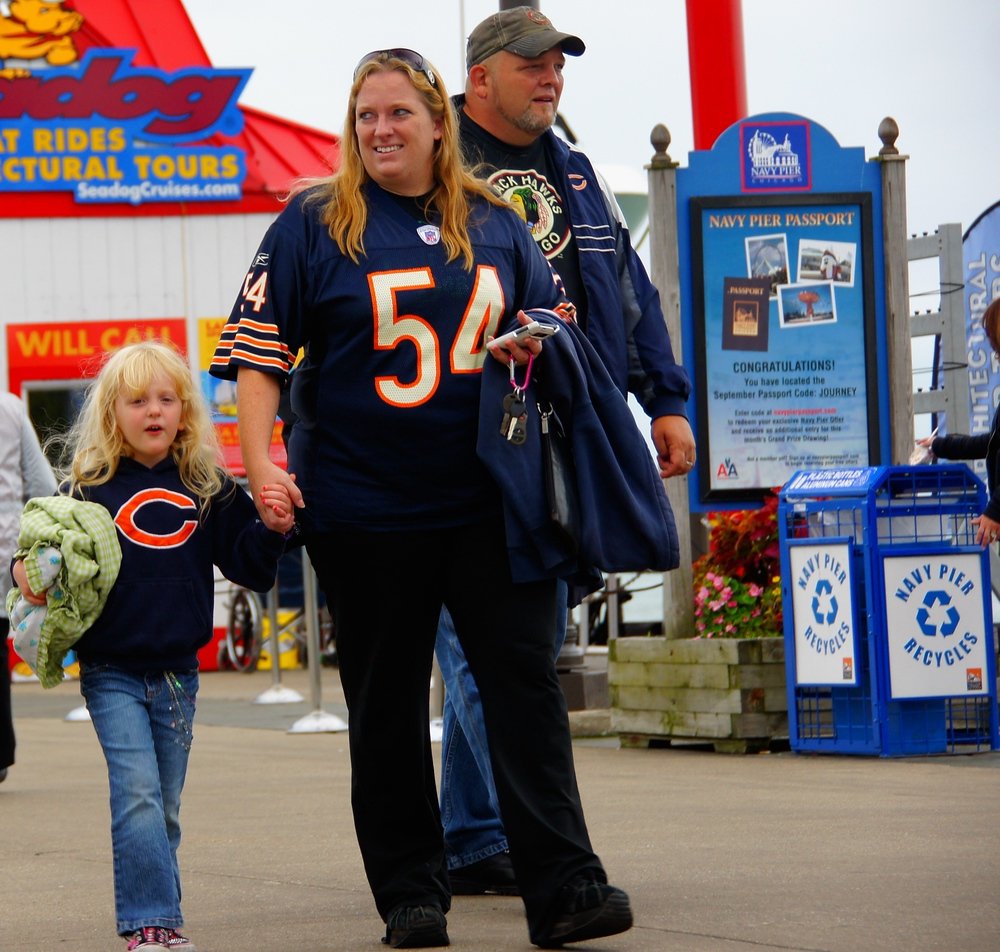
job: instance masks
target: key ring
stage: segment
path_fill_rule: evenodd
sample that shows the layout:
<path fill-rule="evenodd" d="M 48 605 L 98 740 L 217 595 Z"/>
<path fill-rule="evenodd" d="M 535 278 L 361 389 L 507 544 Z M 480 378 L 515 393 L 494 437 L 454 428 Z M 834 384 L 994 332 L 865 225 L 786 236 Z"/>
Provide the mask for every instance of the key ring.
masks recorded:
<path fill-rule="evenodd" d="M 515 371 L 516 363 L 513 356 L 509 357 L 509 373 L 511 385 L 514 390 L 523 392 L 527 390 L 530 382 L 533 363 L 535 358 L 535 354 L 530 354 L 526 366 L 526 370 L 524 380 L 522 384 L 518 385 L 516 380 Z"/>

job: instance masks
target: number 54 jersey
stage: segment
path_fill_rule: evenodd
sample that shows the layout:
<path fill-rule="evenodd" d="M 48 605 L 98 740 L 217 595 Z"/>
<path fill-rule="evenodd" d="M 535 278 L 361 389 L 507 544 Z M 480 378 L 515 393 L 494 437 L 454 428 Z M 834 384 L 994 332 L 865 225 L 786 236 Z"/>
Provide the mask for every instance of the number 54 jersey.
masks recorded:
<path fill-rule="evenodd" d="M 449 262 L 437 228 L 420 219 L 417 205 L 368 183 L 364 187 L 368 210 L 363 252 L 357 264 L 341 252 L 320 219 L 322 205 L 304 193 L 297 194 L 269 228 L 251 264 L 211 364 L 211 375 L 235 380 L 241 367 L 291 378 L 292 408 L 297 417 L 289 449 L 289 471 L 294 473 L 306 504 L 298 514 L 306 530 L 328 531 L 339 526 L 387 530 L 454 526 L 479 520 L 500 509 L 499 491 L 476 456 L 481 374 L 488 339 L 514 325 L 517 310 L 538 307 L 555 309 L 566 303 L 551 268 L 516 213 L 474 198 L 468 227 L 475 258 L 470 270 L 462 258 Z M 497 406 L 498 429 L 503 409 Z"/>

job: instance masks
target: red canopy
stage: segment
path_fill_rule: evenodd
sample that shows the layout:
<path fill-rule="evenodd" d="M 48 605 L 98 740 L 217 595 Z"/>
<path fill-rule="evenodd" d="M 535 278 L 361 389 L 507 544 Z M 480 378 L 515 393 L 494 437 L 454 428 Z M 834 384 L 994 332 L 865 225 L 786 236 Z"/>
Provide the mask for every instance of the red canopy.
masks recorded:
<path fill-rule="evenodd" d="M 339 162 L 338 138 L 332 134 L 301 125 L 240 104 L 245 128 L 236 136 L 217 135 L 205 140 L 209 144 L 235 146 L 245 151 L 247 169 L 241 201 L 149 203 L 138 206 L 76 203 L 70 193 L 53 192 L 4 194 L 2 217 L 68 217 L 122 215 L 207 214 L 240 214 L 277 211 L 281 207 L 278 198 L 297 177 L 328 174 Z M 65 0 L 64 6 L 80 13 L 86 22 L 72 38 L 81 56 L 91 48 L 120 48 L 136 50 L 132 65 L 157 68 L 168 73 L 191 67 L 213 67 L 181 0 L 160 0 L 138 3 L 133 0 Z"/>

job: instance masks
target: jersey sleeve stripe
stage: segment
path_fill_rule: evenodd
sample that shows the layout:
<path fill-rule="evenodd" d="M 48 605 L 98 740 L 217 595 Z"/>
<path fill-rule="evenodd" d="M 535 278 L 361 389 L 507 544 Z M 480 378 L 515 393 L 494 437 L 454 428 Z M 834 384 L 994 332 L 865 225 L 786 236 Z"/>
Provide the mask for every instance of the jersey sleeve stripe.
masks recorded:
<path fill-rule="evenodd" d="M 287 345 L 279 339 L 276 325 L 241 317 L 239 323 L 230 323 L 225 326 L 210 366 L 215 369 L 223 369 L 233 366 L 244 366 L 269 372 L 289 373 L 295 361 Z"/>

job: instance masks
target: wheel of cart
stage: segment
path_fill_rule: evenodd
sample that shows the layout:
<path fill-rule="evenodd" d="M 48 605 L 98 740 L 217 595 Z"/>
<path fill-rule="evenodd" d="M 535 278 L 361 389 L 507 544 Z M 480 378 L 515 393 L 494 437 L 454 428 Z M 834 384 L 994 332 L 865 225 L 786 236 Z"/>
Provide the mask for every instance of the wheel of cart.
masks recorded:
<path fill-rule="evenodd" d="M 224 643 L 226 658 L 230 667 L 242 673 L 254 671 L 257 667 L 263 643 L 263 624 L 265 612 L 261 597 L 256 593 L 238 586 L 233 593 Z"/>
<path fill-rule="evenodd" d="M 223 649 L 225 665 L 243 673 L 256 670 L 265 640 L 264 622 L 268 615 L 264 596 L 241 587 L 235 587 L 230 601 Z M 298 550 L 293 550 L 281 558 L 276 589 L 279 604 L 277 632 L 279 643 L 284 635 L 291 633 L 294 637 L 300 661 L 303 666 L 308 665 L 308 652 L 305 616 L 302 593 L 301 560 Z M 336 641 L 332 617 L 320 593 L 318 606 L 320 658 L 321 665 L 332 666 L 337 664 Z"/>

